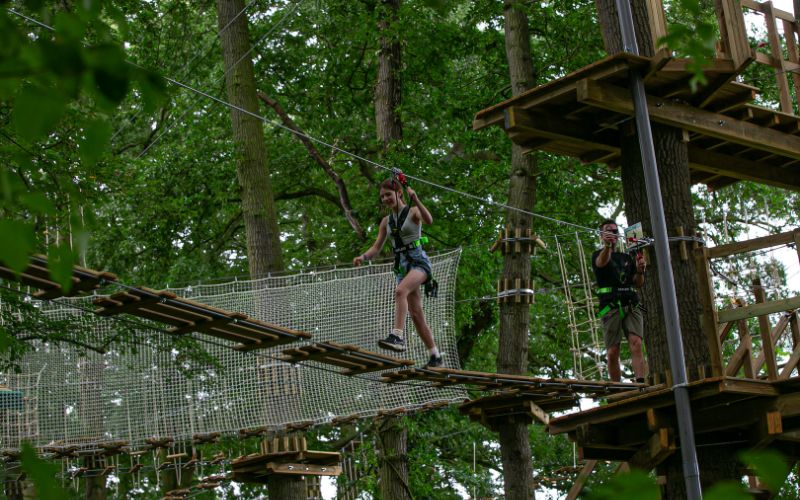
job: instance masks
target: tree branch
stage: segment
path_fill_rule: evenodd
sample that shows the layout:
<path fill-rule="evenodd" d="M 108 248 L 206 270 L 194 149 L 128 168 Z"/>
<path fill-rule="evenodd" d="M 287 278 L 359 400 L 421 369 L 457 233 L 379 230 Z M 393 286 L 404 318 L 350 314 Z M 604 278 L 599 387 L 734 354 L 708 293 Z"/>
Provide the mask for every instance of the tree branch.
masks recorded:
<path fill-rule="evenodd" d="M 321 155 L 313 144 L 293 121 L 277 101 L 271 98 L 261 91 L 256 93 L 261 101 L 274 109 L 283 122 L 285 126 L 296 132 L 295 137 L 299 139 L 306 148 L 310 155 L 322 168 L 336 186 L 339 196 L 338 204 L 341 208 L 344 215 L 362 243 L 366 239 L 364 231 L 357 220 L 353 215 L 348 193 L 344 182 L 325 159 Z"/>

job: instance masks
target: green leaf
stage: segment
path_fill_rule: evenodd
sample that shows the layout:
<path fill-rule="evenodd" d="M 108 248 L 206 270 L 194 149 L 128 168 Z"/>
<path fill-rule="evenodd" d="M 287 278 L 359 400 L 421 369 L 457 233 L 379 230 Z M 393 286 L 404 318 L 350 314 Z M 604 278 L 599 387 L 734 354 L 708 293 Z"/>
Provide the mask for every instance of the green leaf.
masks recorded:
<path fill-rule="evenodd" d="M 764 449 L 742 452 L 739 456 L 741 462 L 747 464 L 752 468 L 763 483 L 772 493 L 777 494 L 787 479 L 790 469 L 784 456 L 775 450 Z"/>
<path fill-rule="evenodd" d="M 44 193 L 40 192 L 33 192 L 29 193 L 25 193 L 19 196 L 19 200 L 21 204 L 32 212 L 39 214 L 54 215 L 56 211 L 54 206 Z"/>
<path fill-rule="evenodd" d="M 742 484 L 731 481 L 727 481 L 718 483 L 704 493 L 703 496 L 705 500 L 749 500 L 753 497 L 747 494 Z"/>
<path fill-rule="evenodd" d="M 9 333 L 0 325 L 0 354 L 7 353 L 13 343 L 13 339 Z"/>
<path fill-rule="evenodd" d="M 27 267 L 29 256 L 33 253 L 35 246 L 34 229 L 32 225 L 22 221 L 12 220 L 0 220 L 0 241 L 5 242 L 0 247 L 0 261 L 15 272 L 19 273 Z"/>
<path fill-rule="evenodd" d="M 138 82 L 138 86 L 141 92 L 144 103 L 144 110 L 146 114 L 154 111 L 167 99 L 167 91 L 164 79 L 158 74 L 148 70 L 141 69 L 136 71 L 134 76 Z"/>
<path fill-rule="evenodd" d="M 73 264 L 75 260 L 75 255 L 68 243 L 57 245 L 51 245 L 48 250 L 48 262 L 51 278 L 55 281 L 60 284 L 65 294 L 70 292 L 72 284 L 72 274 Z"/>
<path fill-rule="evenodd" d="M 14 102 L 13 121 L 19 136 L 30 142 L 34 142 L 54 129 L 64 114 L 67 103 L 62 97 L 52 92 L 48 92 L 37 86 L 29 85 L 23 89 Z"/>
<path fill-rule="evenodd" d="M 24 442 L 22 446 L 20 460 L 22 469 L 34 484 L 39 498 L 69 498 L 68 493 L 61 488 L 56 477 L 60 470 L 60 466 L 54 463 L 48 462 L 39 458 L 35 449 L 29 442 Z"/>
<path fill-rule="evenodd" d="M 93 71 L 94 81 L 101 96 L 114 105 L 118 104 L 126 95 L 129 87 L 130 67 L 125 61 L 125 54 L 119 46 L 107 44 L 95 47 L 88 52 L 87 56 Z"/>
<path fill-rule="evenodd" d="M 112 132 L 110 127 L 106 120 L 100 119 L 95 119 L 87 123 L 84 127 L 83 136 L 79 144 L 79 155 L 84 166 L 89 167 L 93 166 L 107 149 Z"/>
<path fill-rule="evenodd" d="M 599 487 L 587 497 L 591 500 L 660 500 L 660 491 L 654 480 L 646 473 L 637 470 L 633 470 L 628 473 L 614 476 L 609 482 L 604 484 Z"/>

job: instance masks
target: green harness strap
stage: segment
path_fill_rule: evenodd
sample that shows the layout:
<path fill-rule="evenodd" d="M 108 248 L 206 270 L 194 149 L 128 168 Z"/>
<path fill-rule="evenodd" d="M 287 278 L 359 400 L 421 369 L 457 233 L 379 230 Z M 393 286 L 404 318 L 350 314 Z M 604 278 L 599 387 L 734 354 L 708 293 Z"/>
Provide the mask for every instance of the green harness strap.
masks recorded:
<path fill-rule="evenodd" d="M 598 313 L 598 318 L 601 318 L 611 311 L 615 307 L 619 309 L 620 319 L 624 319 L 625 314 L 624 312 L 624 308 L 622 304 L 620 298 L 615 302 L 609 303 L 602 309 Z"/>

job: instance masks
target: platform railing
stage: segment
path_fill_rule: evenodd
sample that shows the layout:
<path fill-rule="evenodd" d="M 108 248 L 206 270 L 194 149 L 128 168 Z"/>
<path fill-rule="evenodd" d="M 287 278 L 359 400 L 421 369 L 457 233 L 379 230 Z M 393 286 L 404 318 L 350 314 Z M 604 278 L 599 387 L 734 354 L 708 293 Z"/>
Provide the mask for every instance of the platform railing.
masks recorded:
<path fill-rule="evenodd" d="M 800 362 L 800 328 L 798 324 L 798 310 L 800 306 L 800 296 L 768 301 L 759 277 L 753 279 L 751 289 L 753 302 L 749 304 L 738 298 L 728 308 L 718 309 L 713 285 L 711 261 L 717 259 L 783 245 L 794 245 L 800 261 L 800 228 L 789 232 L 709 248 L 703 247 L 694 249 L 699 277 L 700 294 L 703 301 L 702 325 L 710 348 L 712 376 L 737 376 L 741 371 L 746 378 L 765 378 L 769 380 L 779 380 L 789 378 Z M 750 318 L 757 318 L 761 344 L 760 353 L 754 353 L 752 337 L 748 324 Z M 721 345 L 729 338 L 734 329 L 738 335 L 738 345 L 732 355 L 725 356 Z M 775 347 L 786 345 L 786 351 L 791 353 L 783 365 L 779 365 Z M 774 327 L 770 321 L 769 314 L 782 313 Z M 767 372 L 762 375 L 764 366 Z"/>

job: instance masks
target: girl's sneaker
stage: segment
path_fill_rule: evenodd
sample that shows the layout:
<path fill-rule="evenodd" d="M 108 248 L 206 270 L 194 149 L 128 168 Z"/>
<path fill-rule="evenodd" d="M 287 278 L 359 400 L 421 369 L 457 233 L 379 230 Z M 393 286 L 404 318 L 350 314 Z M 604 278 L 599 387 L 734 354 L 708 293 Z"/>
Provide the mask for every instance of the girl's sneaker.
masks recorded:
<path fill-rule="evenodd" d="M 393 333 L 390 333 L 387 338 L 378 341 L 378 345 L 383 348 L 388 350 L 392 350 L 398 352 L 402 352 L 406 350 L 405 342 L 403 338 Z"/>

